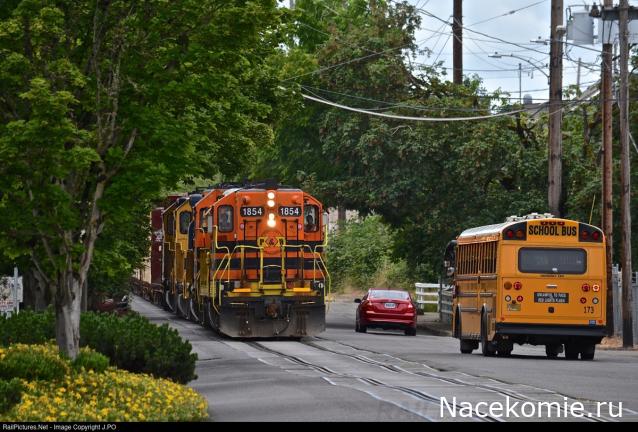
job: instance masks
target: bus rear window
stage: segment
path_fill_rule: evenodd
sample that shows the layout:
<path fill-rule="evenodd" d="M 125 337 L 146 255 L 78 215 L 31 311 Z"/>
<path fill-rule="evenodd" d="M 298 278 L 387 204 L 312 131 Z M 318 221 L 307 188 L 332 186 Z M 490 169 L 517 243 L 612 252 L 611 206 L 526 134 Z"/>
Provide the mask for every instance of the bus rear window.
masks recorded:
<path fill-rule="evenodd" d="M 585 274 L 587 265 L 587 256 L 584 249 L 526 248 L 519 249 L 519 271 L 525 273 L 558 274 Z"/>

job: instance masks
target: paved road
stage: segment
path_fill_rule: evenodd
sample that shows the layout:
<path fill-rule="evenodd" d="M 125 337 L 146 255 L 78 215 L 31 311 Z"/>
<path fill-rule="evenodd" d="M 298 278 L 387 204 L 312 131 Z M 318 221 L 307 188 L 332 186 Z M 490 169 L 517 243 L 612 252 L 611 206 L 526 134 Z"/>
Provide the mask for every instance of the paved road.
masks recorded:
<path fill-rule="evenodd" d="M 355 304 L 338 303 L 332 304 L 327 319 L 328 330 L 320 336 L 299 341 L 238 341 L 222 338 L 196 324 L 179 319 L 136 297 L 133 308 L 157 323 L 167 322 L 191 342 L 199 357 L 197 368 L 198 379 L 190 384 L 208 398 L 211 417 L 219 421 L 476 421 L 531 420 L 524 415 L 546 418 L 549 410 L 555 421 L 571 421 L 579 419 L 569 414 L 569 409 L 587 421 L 638 420 L 638 352 L 608 351 L 598 350 L 594 362 L 546 360 L 543 347 L 516 347 L 512 358 L 485 358 L 478 354 L 460 355 L 457 341 L 453 338 L 422 335 L 407 337 L 399 332 L 383 331 L 358 334 L 353 331 Z M 608 404 L 599 408 L 598 401 L 614 403 L 610 412 Z M 538 403 L 556 403 L 550 407 Z M 509 415 L 504 415 L 509 402 Z"/>

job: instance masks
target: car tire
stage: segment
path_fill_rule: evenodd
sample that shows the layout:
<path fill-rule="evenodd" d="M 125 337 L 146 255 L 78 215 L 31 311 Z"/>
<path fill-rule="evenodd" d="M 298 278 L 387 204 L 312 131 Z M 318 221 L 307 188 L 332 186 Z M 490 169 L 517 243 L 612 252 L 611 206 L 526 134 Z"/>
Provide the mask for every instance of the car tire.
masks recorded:
<path fill-rule="evenodd" d="M 406 328 L 404 332 L 406 336 L 416 336 L 417 332 L 417 330 L 414 326 L 414 328 L 410 327 L 412 328 Z"/>
<path fill-rule="evenodd" d="M 355 331 L 359 333 L 366 333 L 367 329 L 365 326 L 361 326 L 359 317 L 357 316 L 356 320 L 355 321 Z"/>

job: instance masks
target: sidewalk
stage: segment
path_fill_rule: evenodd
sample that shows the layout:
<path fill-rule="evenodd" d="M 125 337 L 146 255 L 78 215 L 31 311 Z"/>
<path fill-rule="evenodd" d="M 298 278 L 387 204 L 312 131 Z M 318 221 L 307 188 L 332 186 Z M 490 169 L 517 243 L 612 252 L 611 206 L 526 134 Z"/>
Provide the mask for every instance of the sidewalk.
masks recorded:
<path fill-rule="evenodd" d="M 422 315 L 417 315 L 417 328 L 420 332 L 436 336 L 451 336 L 452 334 L 450 325 L 445 323 L 441 323 L 439 319 L 439 312 L 427 312 Z"/>

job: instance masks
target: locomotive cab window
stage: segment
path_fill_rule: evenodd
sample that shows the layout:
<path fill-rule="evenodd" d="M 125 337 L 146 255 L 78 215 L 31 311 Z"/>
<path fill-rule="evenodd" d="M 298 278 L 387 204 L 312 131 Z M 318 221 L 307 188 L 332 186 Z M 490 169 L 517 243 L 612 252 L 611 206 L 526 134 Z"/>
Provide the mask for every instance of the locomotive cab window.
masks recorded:
<path fill-rule="evenodd" d="M 205 229 L 204 230 L 206 233 L 207 229 L 205 214 L 208 209 L 208 207 L 204 207 L 206 208 L 201 208 L 199 212 L 199 228 Z"/>
<path fill-rule="evenodd" d="M 188 233 L 188 229 L 191 221 L 191 213 L 186 211 L 183 212 L 179 214 L 179 230 L 181 234 L 186 234 Z"/>
<path fill-rule="evenodd" d="M 317 232 L 319 223 L 318 218 L 318 207 L 314 205 L 306 205 L 304 208 L 304 231 L 309 232 Z"/>
<path fill-rule="evenodd" d="M 221 206 L 218 210 L 218 226 L 220 232 L 231 232 L 233 229 L 233 210 L 232 206 L 224 205 L 226 206 Z"/>

